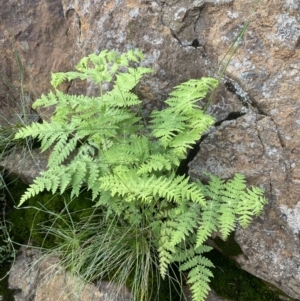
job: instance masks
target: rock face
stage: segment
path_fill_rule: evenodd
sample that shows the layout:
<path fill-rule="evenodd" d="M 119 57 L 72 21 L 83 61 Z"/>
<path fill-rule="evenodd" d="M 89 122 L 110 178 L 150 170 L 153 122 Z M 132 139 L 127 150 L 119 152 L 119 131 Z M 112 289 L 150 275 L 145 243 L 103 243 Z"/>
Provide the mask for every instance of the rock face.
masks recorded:
<path fill-rule="evenodd" d="M 107 0 L 101 1 L 93 0 L 83 1 L 58 0 L 46 1 L 39 0 L 35 1 L 21 1 L 17 4 L 13 1 L 6 1 L 1 8 L 0 17 L 0 35 L 1 49 L 6 49 L 0 53 L 0 58 L 3 63 L 1 72 L 7 76 L 15 87 L 13 97 L 18 98 L 18 88 L 20 84 L 20 74 L 14 52 L 16 50 L 23 67 L 23 88 L 28 102 L 37 98 L 43 93 L 48 93 L 50 86 L 50 72 L 72 70 L 79 60 L 85 55 L 107 49 L 123 52 L 129 49 L 140 48 L 147 58 L 144 64 L 154 69 L 154 74 L 144 79 L 139 88 L 139 94 L 149 109 L 162 106 L 162 102 L 172 87 L 190 78 L 198 78 L 211 72 L 210 59 L 198 41 L 198 35 L 204 28 L 196 28 L 200 18 L 203 1 L 199 4 L 188 1 L 172 1 L 174 2 L 130 0 L 114 1 Z M 241 103 L 237 102 L 237 98 L 222 87 L 222 95 L 217 96 L 215 102 L 219 104 L 214 109 L 221 118 L 225 118 L 230 111 L 239 111 L 242 107 Z M 4 96 L 12 93 L 5 83 L 0 81 L 0 91 L 4 91 L 1 102 L 7 116 L 14 115 L 16 108 L 12 113 L 13 100 Z M 64 89 L 72 93 L 93 93 L 93 88 L 79 82 L 64 85 Z M 214 23 L 208 19 L 205 24 L 208 28 Z M 11 18 L 12 11 L 15 17 Z"/>
<path fill-rule="evenodd" d="M 7 169 L 13 174 L 19 178 L 25 183 L 28 184 L 32 183 L 35 178 L 46 168 L 50 153 L 51 152 L 47 151 L 41 154 L 39 149 L 34 149 L 30 150 L 25 148 L 26 149 L 18 149 L 14 152 L 1 160 L 0 161 L 0 166 Z"/>
<path fill-rule="evenodd" d="M 201 143 L 201 149 L 190 165 L 190 175 L 195 178 L 202 178 L 206 170 L 227 179 L 237 171 L 245 174 L 250 185 L 258 185 L 265 189 L 269 202 L 262 216 L 254 221 L 248 229 L 237 229 L 235 237 L 244 253 L 236 259 L 242 268 L 274 284 L 293 298 L 300 299 L 299 215 L 300 177 L 300 116 L 299 86 L 300 80 L 300 4 L 299 0 L 266 1 L 214 0 L 168 0 L 164 1 L 126 0 L 48 0 L 22 1 L 6 1 L 2 4 L 0 13 L 1 73 L 6 76 L 0 78 L 0 99 L 2 113 L 9 119 L 13 119 L 18 111 L 18 117 L 24 118 L 14 104 L 18 100 L 21 74 L 25 105 L 28 109 L 32 100 L 49 90 L 50 72 L 71 70 L 82 56 L 105 49 L 116 50 L 121 52 L 134 48 L 140 48 L 147 58 L 144 64 L 154 69 L 154 73 L 143 80 L 137 90 L 148 111 L 155 107 L 160 108 L 167 94 L 172 87 L 190 78 L 212 75 L 250 16 L 250 26 L 242 39 L 236 43 L 240 45 L 227 68 L 226 76 L 211 104 L 209 111 L 217 120 L 216 126 Z M 95 93 L 93 86 L 73 81 L 62 88 L 72 93 Z M 14 52 L 24 67 L 20 73 Z"/>
<path fill-rule="evenodd" d="M 287 167 L 287 150 L 282 146 L 277 127 L 271 117 L 252 113 L 231 121 L 225 121 L 206 138 L 201 144 L 201 150 L 190 164 L 190 173 L 192 177 L 204 177 L 203 172 L 208 171 L 226 179 L 238 172 L 243 173 L 250 184 L 261 186 L 265 191 L 269 202 L 262 216 L 258 218 L 245 230 L 238 228 L 236 232 L 235 238 L 245 254 L 236 258 L 239 264 L 247 271 L 278 286 L 287 293 L 295 297 L 298 292 L 299 281 L 294 277 L 299 277 L 297 267 L 300 261 L 297 244 L 295 240 L 298 230 L 297 206 L 293 209 L 288 209 L 291 205 L 283 205 L 283 199 L 288 200 L 291 196 L 289 190 L 290 185 L 287 174 L 291 171 Z"/>
<path fill-rule="evenodd" d="M 265 190 L 269 202 L 260 218 L 256 219 L 249 228 L 245 230 L 238 228 L 235 238 L 245 254 L 235 258 L 242 268 L 272 283 L 294 298 L 300 299 L 300 282 L 299 229 L 299 170 L 300 156 L 299 152 L 300 124 L 299 82 L 298 69 L 300 62 L 300 28 L 299 1 L 288 1 L 272 2 L 272 8 L 264 1 L 257 8 L 241 46 L 232 60 L 226 74 L 234 84 L 235 91 L 244 101 L 253 103 L 259 113 L 250 113 L 235 120 L 224 122 L 210 133 L 201 145 L 201 150 L 190 164 L 190 173 L 192 177 L 203 177 L 203 172 L 208 171 L 227 179 L 238 171 L 245 174 L 249 184 L 261 186 Z M 213 17 L 219 20 L 208 36 L 209 44 L 216 52 L 220 59 L 224 53 L 221 49 L 220 45 L 232 40 L 232 36 L 248 14 L 251 2 L 247 5 L 239 1 L 234 1 L 229 10 L 206 7 L 208 13 L 213 11 Z"/>
<path fill-rule="evenodd" d="M 23 301 L 27 300 L 36 301 L 51 301 L 55 300 L 68 301 L 131 301 L 131 296 L 127 289 L 118 287 L 114 284 L 103 281 L 97 286 L 93 284 L 86 284 L 78 277 L 73 276 L 62 268 L 59 264 L 59 259 L 56 257 L 41 257 L 40 252 L 34 249 L 28 249 L 22 248 L 22 253 L 18 258 L 10 273 L 9 280 L 9 285 L 11 289 L 16 290 L 14 297 L 16 301 Z"/>

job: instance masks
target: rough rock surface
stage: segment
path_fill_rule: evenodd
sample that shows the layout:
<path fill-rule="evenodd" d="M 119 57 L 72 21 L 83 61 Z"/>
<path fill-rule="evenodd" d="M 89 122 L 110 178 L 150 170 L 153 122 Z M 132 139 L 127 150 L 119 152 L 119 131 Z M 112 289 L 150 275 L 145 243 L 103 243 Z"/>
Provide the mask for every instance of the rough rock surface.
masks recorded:
<path fill-rule="evenodd" d="M 279 200 L 290 198 L 287 188 L 286 169 L 286 151 L 282 146 L 275 123 L 270 117 L 256 114 L 247 114 L 235 120 L 223 122 L 219 127 L 209 134 L 207 138 L 201 143 L 201 149 L 190 165 L 190 173 L 192 177 L 204 177 L 203 172 L 207 171 L 216 174 L 225 179 L 232 177 L 235 173 L 239 172 L 245 175 L 249 184 L 261 186 L 265 191 L 269 202 L 265 209 L 264 214 L 253 222 L 250 227 L 245 230 L 238 228 L 235 238 L 245 254 L 236 258 L 240 265 L 249 272 L 278 286 L 291 295 L 298 290 L 294 280 L 298 273 L 296 268 L 300 261 L 300 257 L 293 237 L 293 231 L 297 231 L 296 211 L 284 214 L 282 206 Z M 270 269 L 272 269 L 272 278 L 270 278 Z M 287 221 L 288 216 L 294 220 Z M 294 224 L 294 230 L 289 228 Z M 288 278 L 282 278 L 283 274 Z"/>
<path fill-rule="evenodd" d="M 27 300 L 36 301 L 52 301 L 56 300 L 67 301 L 131 301 L 131 296 L 126 288 L 120 288 L 113 284 L 104 281 L 99 283 L 99 286 L 84 283 L 77 277 L 71 275 L 60 267 L 58 258 L 54 257 L 41 257 L 40 251 L 33 249 L 28 249 L 22 248 L 22 253 L 18 258 L 9 275 L 9 287 L 16 291 L 14 297 L 16 301 L 23 301 Z"/>
<path fill-rule="evenodd" d="M 10 171 L 13 175 L 21 179 L 24 183 L 28 184 L 32 183 L 34 179 L 38 176 L 41 171 L 45 170 L 48 160 L 50 153 L 49 151 L 45 151 L 44 153 L 40 153 L 40 149 L 18 149 L 10 155 L 0 160 L 0 166 L 4 167 Z"/>
<path fill-rule="evenodd" d="M 50 72 L 71 70 L 82 56 L 107 48 L 122 51 L 139 47 L 147 57 L 144 64 L 153 68 L 155 72 L 143 80 L 139 86 L 138 90 L 147 110 L 162 106 L 167 94 L 173 86 L 190 78 L 198 78 L 204 75 L 211 75 L 242 28 L 252 12 L 250 25 L 228 67 L 224 81 L 213 100 L 209 110 L 219 121 L 214 129 L 201 144 L 201 150 L 190 165 L 190 174 L 201 179 L 204 171 L 210 171 L 227 179 L 236 172 L 244 173 L 249 183 L 263 187 L 269 200 L 262 216 L 253 222 L 247 230 L 237 228 L 236 239 L 245 254 L 236 259 L 242 268 L 276 285 L 290 296 L 300 299 L 299 217 L 300 173 L 299 169 L 300 159 L 299 77 L 300 61 L 300 0 L 260 1 L 253 11 L 256 0 L 158 0 L 154 1 L 138 0 L 46 0 L 26 1 L 26 0 L 2 2 L 0 14 L 1 72 L 5 77 L 0 78 L 0 99 L 2 114 L 12 120 L 17 111 L 22 120 L 22 115 L 14 105 L 20 94 L 20 73 L 14 53 L 16 49 L 22 63 L 24 78 L 23 83 L 25 106 L 29 107 L 32 100 L 49 90 Z M 62 88 L 68 92 L 94 94 L 94 86 L 73 81 Z M 231 112 L 247 114 L 234 120 L 223 121 L 234 116 Z"/>
<path fill-rule="evenodd" d="M 105 49 L 116 50 L 121 52 L 136 48 L 140 48 L 147 58 L 144 64 L 154 69 L 154 73 L 146 78 L 139 87 L 139 96 L 144 100 L 146 108 L 161 107 L 164 99 L 172 87 L 190 78 L 198 78 L 211 73 L 210 61 L 203 49 L 196 41 L 200 30 L 195 27 L 199 19 L 202 5 L 189 1 L 173 2 L 131 0 L 111 1 L 88 0 L 83 2 L 79 0 L 54 0 L 50 1 L 39 0 L 35 1 L 7 1 L 2 5 L 0 15 L 0 37 L 1 49 L 0 58 L 2 63 L 0 72 L 6 75 L 12 84 L 16 86 L 14 93 L 9 99 L 6 95 L 12 92 L 0 78 L 0 91 L 4 92 L 0 100 L 7 116 L 12 112 L 13 102 L 12 98 L 18 98 L 18 89 L 20 82 L 18 66 L 14 53 L 15 48 L 22 62 L 24 75 L 23 88 L 28 102 L 37 98 L 43 93 L 48 93 L 50 86 L 50 72 L 72 70 L 82 56 Z M 243 105 L 229 92 L 222 86 L 219 94 L 215 100 L 214 114 L 223 120 L 230 111 L 239 111 Z M 76 81 L 62 87 L 70 92 L 74 93 L 78 92 L 91 94 L 95 92 L 94 87 Z M 208 20 L 206 26 L 211 26 L 213 22 Z M 185 36 L 184 41 L 180 42 L 181 36 Z"/>
<path fill-rule="evenodd" d="M 262 186 L 270 203 L 265 207 L 264 214 L 245 230 L 238 228 L 235 238 L 245 254 L 235 258 L 242 268 L 274 284 L 292 297 L 300 299 L 300 288 L 299 223 L 300 217 L 299 213 L 300 177 L 299 170 L 300 156 L 299 149 L 300 137 L 299 100 L 300 28 L 299 1 L 273 1 L 268 4 L 264 0 L 258 5 L 242 44 L 234 57 L 227 71 L 227 77 L 231 79 L 235 92 L 243 101 L 252 103 L 257 109 L 259 114 L 251 113 L 231 121 L 226 121 L 212 131 L 200 146 L 201 150 L 190 164 L 190 174 L 194 177 L 201 178 L 206 170 L 227 179 L 238 171 L 245 174 L 249 184 Z M 219 45 L 230 43 L 245 19 L 249 14 L 249 9 L 255 1 L 247 1 L 247 5 L 240 1 L 234 1 L 228 10 L 206 7 L 206 14 L 211 13 L 219 22 L 215 24 L 207 38 L 210 46 L 221 59 L 225 52 Z"/>

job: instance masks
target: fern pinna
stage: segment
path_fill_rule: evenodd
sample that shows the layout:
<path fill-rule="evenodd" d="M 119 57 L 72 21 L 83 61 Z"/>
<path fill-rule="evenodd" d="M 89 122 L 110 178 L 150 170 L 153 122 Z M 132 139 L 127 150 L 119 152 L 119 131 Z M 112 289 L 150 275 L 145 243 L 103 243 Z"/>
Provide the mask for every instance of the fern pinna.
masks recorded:
<path fill-rule="evenodd" d="M 209 269 L 213 264 L 202 255 L 211 249 L 204 243 L 213 232 L 220 231 L 224 239 L 234 230 L 236 222 L 245 227 L 250 223 L 252 216 L 260 214 L 265 201 L 262 190 L 258 188 L 247 189 L 243 175 L 237 175 L 231 180 L 225 182 L 213 176 L 207 185 L 190 181 L 188 176 L 179 176 L 176 172 L 182 159 L 186 157 L 188 150 L 213 123 L 213 118 L 202 111 L 198 104 L 206 95 L 210 89 L 218 85 L 217 79 L 209 78 L 188 81 L 177 86 L 166 101 L 167 108 L 160 111 L 154 110 L 146 121 L 140 116 L 141 102 L 133 92 L 135 87 L 143 75 L 152 72 L 149 68 L 137 66 L 143 56 L 139 50 L 131 51 L 124 54 L 106 51 L 83 58 L 76 67 L 77 71 L 52 74 L 52 84 L 55 91 L 43 96 L 33 104 L 33 108 L 55 105 L 56 109 L 50 122 L 34 123 L 19 130 L 15 139 L 31 136 L 41 141 L 41 152 L 51 148 L 47 169 L 40 174 L 22 197 L 19 205 L 23 204 L 27 199 L 45 190 L 62 193 L 69 187 L 72 196 L 78 196 L 83 186 L 92 191 L 95 206 L 105 208 L 108 215 L 115 214 L 131 225 L 139 226 L 142 220 L 152 232 L 160 263 L 159 270 L 162 277 L 167 275 L 170 264 L 177 262 L 180 270 L 188 272 L 188 281 L 195 301 L 203 301 L 209 290 L 208 284 L 212 275 Z M 100 95 L 95 97 L 68 95 L 56 89 L 65 80 L 79 79 L 90 80 L 99 85 Z M 103 85 L 107 82 L 113 82 L 113 88 L 105 93 Z"/>

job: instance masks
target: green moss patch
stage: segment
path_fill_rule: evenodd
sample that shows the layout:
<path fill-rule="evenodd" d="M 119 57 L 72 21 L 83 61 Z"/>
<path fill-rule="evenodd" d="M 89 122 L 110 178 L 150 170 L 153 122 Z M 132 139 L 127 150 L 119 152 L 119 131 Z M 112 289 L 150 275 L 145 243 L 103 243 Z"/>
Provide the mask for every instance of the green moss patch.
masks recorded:
<path fill-rule="evenodd" d="M 91 206 L 95 204 L 92 202 L 90 193 L 83 191 L 79 197 L 71 199 L 70 198 L 67 192 L 63 195 L 53 195 L 47 192 L 43 192 L 36 196 L 29 199 L 23 207 L 10 210 L 7 215 L 7 218 L 13 225 L 11 233 L 15 241 L 22 244 L 27 243 L 29 239 L 34 245 L 41 246 L 48 248 L 52 247 L 55 243 L 54 238 L 50 236 L 45 239 L 45 233 L 40 233 L 41 225 L 47 226 L 51 226 L 55 219 L 55 215 L 66 213 L 66 206 L 69 212 L 73 215 L 73 219 L 75 222 L 80 220 L 84 216 L 90 215 L 88 214 L 95 209 Z M 20 181 L 15 181 L 8 187 L 16 204 L 19 201 L 21 196 L 28 186 Z"/>

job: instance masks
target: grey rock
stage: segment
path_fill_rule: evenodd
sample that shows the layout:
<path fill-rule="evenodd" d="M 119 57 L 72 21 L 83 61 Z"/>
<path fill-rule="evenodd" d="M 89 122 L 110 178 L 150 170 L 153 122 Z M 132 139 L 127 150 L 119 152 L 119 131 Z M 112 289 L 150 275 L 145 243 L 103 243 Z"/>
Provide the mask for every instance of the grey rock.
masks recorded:
<path fill-rule="evenodd" d="M 299 216 L 297 204 L 292 210 L 289 205 L 285 205 L 284 200 L 289 200 L 290 193 L 288 189 L 290 181 L 288 177 L 289 169 L 288 165 L 289 155 L 283 146 L 276 125 L 271 117 L 251 113 L 232 121 L 224 122 L 212 132 L 208 136 L 201 144 L 201 150 L 190 164 L 190 173 L 192 177 L 205 179 L 204 172 L 209 172 L 217 175 L 225 179 L 232 177 L 237 172 L 243 173 L 246 177 L 249 185 L 257 185 L 264 189 L 269 202 L 262 215 L 258 218 L 246 229 L 237 228 L 235 238 L 244 253 L 235 258 L 242 268 L 255 275 L 275 285 L 289 295 L 295 298 L 298 296 L 300 271 L 296 268 L 300 262 L 300 257 L 296 250 L 300 247 L 295 239 L 298 234 L 299 228 L 298 224 Z"/>
<path fill-rule="evenodd" d="M 65 271 L 60 265 L 58 257 L 41 255 L 40 251 L 36 249 L 26 248 L 21 248 L 21 254 L 12 268 L 9 277 L 9 288 L 16 290 L 16 294 L 14 295 L 15 301 L 53 301 L 57 300 L 66 301 L 131 301 L 131 295 L 126 287 L 122 287 L 110 282 L 102 281 L 97 285 L 83 282 L 83 280 Z"/>
<path fill-rule="evenodd" d="M 263 2 L 256 7 L 256 12 L 252 17 L 250 26 L 237 53 L 233 57 L 226 74 L 234 84 L 234 92 L 242 99 L 246 99 L 255 106 L 260 114 L 250 113 L 235 120 L 225 121 L 211 132 L 201 145 L 201 150 L 190 165 L 190 175 L 195 178 L 204 178 L 204 172 L 208 171 L 227 179 L 237 172 L 245 174 L 249 185 L 258 185 L 264 189 L 269 202 L 265 208 L 262 216 L 254 220 L 248 229 L 237 228 L 235 237 L 244 253 L 236 259 L 242 268 L 259 277 L 275 285 L 291 297 L 300 299 L 299 291 L 300 281 L 298 267 L 300 262 L 298 232 L 299 208 L 299 169 L 300 157 L 298 152 L 300 137 L 298 114 L 300 110 L 298 99 L 299 91 L 298 83 L 299 79 L 298 72 L 294 70 L 299 66 L 299 38 L 297 2 L 283 1 L 283 5 L 278 3 L 271 7 L 265 6 Z M 229 10 L 207 8 L 219 21 L 207 37 L 208 43 L 212 49 L 218 49 L 224 42 L 229 45 L 237 35 L 240 22 L 249 15 L 249 7 L 238 1 L 234 1 Z M 221 58 L 224 50 L 217 52 Z"/>
<path fill-rule="evenodd" d="M 39 149 L 17 149 L 11 154 L 0 161 L 0 167 L 4 168 L 11 174 L 16 177 L 21 179 L 24 183 L 31 184 L 36 177 L 40 174 L 40 172 L 45 170 L 47 165 L 48 159 L 51 151 L 46 151 L 41 153 Z"/>

